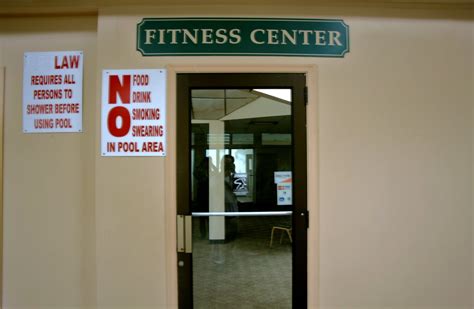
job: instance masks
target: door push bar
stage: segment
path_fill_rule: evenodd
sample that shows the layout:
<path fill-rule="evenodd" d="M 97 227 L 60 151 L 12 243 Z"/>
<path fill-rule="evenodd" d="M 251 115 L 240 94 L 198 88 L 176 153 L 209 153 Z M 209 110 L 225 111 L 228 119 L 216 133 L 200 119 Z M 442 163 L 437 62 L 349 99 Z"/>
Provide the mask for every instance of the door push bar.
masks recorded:
<path fill-rule="evenodd" d="M 290 216 L 294 213 L 291 211 L 265 211 L 261 212 L 194 212 L 192 213 L 192 217 L 210 217 L 215 216 L 234 217 L 238 217 L 249 216 L 253 217 L 264 216 Z"/>
<path fill-rule="evenodd" d="M 192 253 L 192 217 L 183 215 L 177 215 L 177 252 Z"/>

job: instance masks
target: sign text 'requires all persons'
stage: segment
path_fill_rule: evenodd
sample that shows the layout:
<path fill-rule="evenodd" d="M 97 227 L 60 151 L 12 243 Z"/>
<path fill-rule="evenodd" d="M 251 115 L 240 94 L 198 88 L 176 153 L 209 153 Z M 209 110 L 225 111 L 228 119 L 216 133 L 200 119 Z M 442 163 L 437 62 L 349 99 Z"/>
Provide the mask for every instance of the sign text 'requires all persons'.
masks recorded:
<path fill-rule="evenodd" d="M 82 87 L 83 65 L 83 53 L 79 51 L 62 51 L 60 52 L 39 52 L 25 53 L 24 64 L 23 97 L 23 129 L 25 133 L 82 132 Z"/>

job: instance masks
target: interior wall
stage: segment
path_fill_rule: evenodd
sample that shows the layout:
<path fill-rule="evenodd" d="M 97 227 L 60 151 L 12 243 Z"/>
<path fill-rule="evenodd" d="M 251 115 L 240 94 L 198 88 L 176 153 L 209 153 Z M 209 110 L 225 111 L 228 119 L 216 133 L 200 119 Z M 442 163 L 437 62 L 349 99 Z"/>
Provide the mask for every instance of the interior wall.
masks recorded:
<path fill-rule="evenodd" d="M 472 162 L 472 91 L 472 22 L 459 20 L 382 18 L 339 16 L 350 26 L 351 52 L 342 59 L 304 58 L 283 58 L 287 66 L 318 66 L 317 117 L 307 121 L 317 123 L 318 135 L 318 156 L 319 175 L 309 174 L 318 179 L 320 195 L 310 201 L 310 208 L 316 211 L 319 203 L 319 217 L 312 216 L 319 228 L 310 232 L 319 234 L 319 265 L 309 265 L 315 273 L 319 268 L 319 277 L 309 273 L 311 289 L 319 287 L 320 298 L 313 297 L 318 291 L 309 291 L 312 306 L 320 303 L 321 308 L 453 308 L 471 308 L 472 231 L 472 179 L 470 169 Z M 111 263 L 99 265 L 99 298 L 101 304 L 119 303 L 132 304 L 136 303 L 159 307 L 169 305 L 174 299 L 173 293 L 168 293 L 168 298 L 162 298 L 164 279 L 155 274 L 166 272 L 173 277 L 174 268 L 165 270 L 162 233 L 169 243 L 174 229 L 172 222 L 174 210 L 157 191 L 144 196 L 144 189 L 132 192 L 128 190 L 133 181 L 107 177 L 118 170 L 145 184 L 145 188 L 160 188 L 170 175 L 166 168 L 168 158 L 121 160 L 99 159 L 97 166 L 97 181 L 102 184 L 97 205 L 102 211 L 97 225 L 109 228 L 98 232 L 98 257 L 108 261 L 124 246 L 148 252 L 155 262 L 146 269 L 149 257 L 141 257 L 128 253 Z M 150 11 L 143 15 L 126 15 L 104 11 L 99 20 L 99 70 L 115 68 L 155 68 L 187 66 L 190 72 L 210 71 L 214 68 L 241 71 L 242 67 L 264 67 L 281 66 L 283 59 L 256 57 L 142 57 L 135 49 L 135 27 L 142 17 L 174 15 L 170 10 Z M 126 280 L 140 276 L 146 279 L 140 289 L 129 290 Z M 119 278 L 114 271 L 125 264 L 142 264 Z M 132 217 L 136 223 L 127 223 L 111 217 L 112 211 L 117 217 Z M 168 220 L 164 232 L 161 225 L 152 225 L 150 221 L 163 222 L 163 213 Z M 207 13 L 222 17 L 224 12 L 212 9 Z M 180 16 L 192 16 L 192 10 L 182 9 Z M 139 201 L 132 209 L 123 199 Z M 141 230 L 129 232 L 138 222 L 142 224 Z M 314 13 L 299 17 L 325 18 Z M 316 243 L 309 243 L 311 252 L 317 252 Z M 316 256 L 310 256 L 310 263 L 318 263 Z M 169 128 L 173 131 L 174 119 L 169 119 Z M 146 244 L 155 235 L 153 246 Z M 149 293 L 150 286 L 160 293 Z M 112 199 L 111 192 L 120 192 Z"/>
<path fill-rule="evenodd" d="M 167 157 L 104 157 L 96 156 L 96 170 L 95 174 L 97 186 L 95 201 L 96 207 L 97 275 L 97 297 L 98 307 L 149 308 L 172 306 L 176 301 L 167 298 L 167 272 L 170 266 L 167 262 L 167 255 L 176 255 L 176 246 L 167 249 L 167 237 L 174 237 L 168 241 L 173 241 L 175 234 L 168 235 L 164 227 L 169 223 L 165 215 L 166 209 L 173 206 L 164 202 L 167 197 L 166 186 L 171 179 L 166 178 L 167 163 L 174 154 L 167 150 Z M 98 26 L 98 64 L 96 68 L 96 75 L 98 81 L 104 69 L 162 68 L 164 64 L 156 63 L 146 66 L 140 61 L 125 54 L 135 46 L 134 37 L 122 32 L 127 28 L 122 24 L 123 19 L 116 16 L 100 16 Z M 95 114 L 96 127 L 100 129 L 100 104 L 96 104 Z M 96 97 L 96 102 L 101 102 L 101 89 L 99 87 Z M 96 130 L 96 142 L 100 142 L 100 130 Z M 167 127 L 174 126 L 167 116 Z M 176 221 L 176 215 L 170 219 Z M 175 270 L 176 264 L 169 271 Z"/>
<path fill-rule="evenodd" d="M 313 163 L 309 177 L 317 184 L 309 200 L 311 220 L 309 251 L 310 305 L 325 308 L 471 308 L 473 291 L 473 180 L 473 25 L 473 21 L 423 18 L 359 17 L 335 11 L 325 16 L 314 7 L 292 9 L 238 8 L 232 13 L 238 16 L 294 16 L 312 18 L 342 18 L 350 26 L 351 50 L 343 59 L 256 57 L 143 57 L 135 50 L 136 25 L 143 17 L 208 15 L 225 16 L 230 11 L 225 7 L 186 7 L 177 12 L 175 7 L 152 9 L 131 16 L 130 10 L 104 11 L 97 17 L 1 18 L 0 23 L 0 65 L 6 68 L 5 92 L 4 303 L 7 308 L 70 307 L 129 308 L 176 307 L 175 213 L 174 180 L 175 153 L 168 151 L 166 158 L 102 158 L 98 152 L 100 129 L 101 71 L 105 69 L 188 67 L 188 72 L 199 72 L 202 67 L 241 71 L 245 68 L 317 67 L 317 76 L 311 78 L 308 141 L 311 145 L 308 161 Z M 23 134 L 21 127 L 22 74 L 24 51 L 83 50 L 85 54 L 84 79 L 84 134 Z M 168 146 L 173 150 L 175 131 L 175 93 L 168 92 Z M 175 82 L 174 76 L 168 76 L 168 91 Z"/>
<path fill-rule="evenodd" d="M 472 308 L 472 276 L 469 270 L 472 259 L 472 175 L 469 168 L 472 164 L 472 104 L 472 63 L 473 59 L 472 22 L 389 19 L 348 19 L 351 29 L 351 51 L 348 61 L 320 67 L 320 144 L 321 300 L 322 308 L 349 308 L 357 306 L 365 308 Z"/>
<path fill-rule="evenodd" d="M 0 18 L 0 67 L 5 66 L 5 74 L 4 175 L 4 250 L 3 303 L 5 308 L 66 308 L 82 307 L 95 304 L 95 233 L 93 200 L 94 188 L 93 165 L 96 148 L 94 142 L 95 131 L 94 114 L 96 86 L 95 76 L 96 58 L 96 17 L 48 17 L 42 18 Z M 82 50 L 85 58 L 83 88 L 83 133 L 22 134 L 22 96 L 23 54 L 28 51 L 51 51 Z"/>

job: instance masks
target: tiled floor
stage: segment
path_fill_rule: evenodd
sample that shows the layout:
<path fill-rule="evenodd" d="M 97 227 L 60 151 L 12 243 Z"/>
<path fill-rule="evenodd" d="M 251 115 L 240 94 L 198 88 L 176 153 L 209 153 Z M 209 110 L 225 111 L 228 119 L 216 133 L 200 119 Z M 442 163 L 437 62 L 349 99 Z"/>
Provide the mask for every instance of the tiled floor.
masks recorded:
<path fill-rule="evenodd" d="M 278 243 L 281 235 L 276 233 L 272 249 L 269 245 L 271 231 L 273 226 L 289 225 L 290 217 L 239 217 L 238 222 L 238 232 L 236 238 L 223 244 L 210 244 L 207 237 L 202 238 L 199 232 L 199 220 L 195 219 L 193 223 L 194 229 L 193 258 L 193 288 L 195 308 L 291 308 L 291 264 L 292 260 L 291 245 L 288 237 L 284 234 L 282 244 Z"/>

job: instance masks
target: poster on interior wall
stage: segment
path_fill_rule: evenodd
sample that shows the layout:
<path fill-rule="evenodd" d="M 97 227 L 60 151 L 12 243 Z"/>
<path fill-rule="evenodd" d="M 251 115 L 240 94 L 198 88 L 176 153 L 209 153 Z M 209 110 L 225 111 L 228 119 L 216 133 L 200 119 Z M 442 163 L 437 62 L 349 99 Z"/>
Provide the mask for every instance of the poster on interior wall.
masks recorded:
<path fill-rule="evenodd" d="M 248 177 L 247 173 L 235 173 L 233 179 L 233 191 L 236 196 L 247 196 L 248 194 Z"/>
<path fill-rule="evenodd" d="M 162 69 L 152 69 L 150 70 L 104 70 L 102 76 L 102 98 L 101 121 L 101 156 L 166 156 L 166 71 Z"/>
<path fill-rule="evenodd" d="M 23 95 L 23 133 L 82 132 L 82 105 L 83 61 L 84 57 L 82 51 L 56 51 L 54 52 L 28 52 L 24 54 Z"/>
<path fill-rule="evenodd" d="M 274 173 L 274 181 L 277 187 L 277 204 L 282 206 L 287 205 L 292 205 L 292 171 L 278 171 Z"/>

